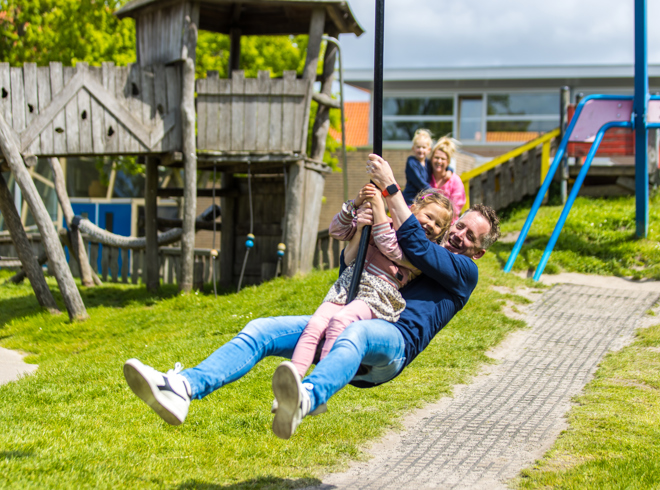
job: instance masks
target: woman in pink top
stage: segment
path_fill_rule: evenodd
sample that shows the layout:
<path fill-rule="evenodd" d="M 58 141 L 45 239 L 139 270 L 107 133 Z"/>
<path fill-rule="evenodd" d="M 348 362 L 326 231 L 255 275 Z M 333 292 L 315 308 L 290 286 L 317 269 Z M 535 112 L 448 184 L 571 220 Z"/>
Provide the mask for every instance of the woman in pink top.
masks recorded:
<path fill-rule="evenodd" d="M 325 334 L 325 342 L 321 355 L 321 360 L 328 354 L 338 336 L 347 326 L 356 321 L 377 318 L 396 323 L 405 307 L 405 301 L 398 290 L 420 273 L 408 261 L 398 244 L 395 233 L 386 214 L 380 191 L 372 184 L 367 184 L 360 192 L 355 200 L 344 203 L 340 212 L 334 217 L 329 229 L 330 234 L 335 240 L 350 241 L 344 251 L 344 257 L 347 267 L 332 287 L 304 330 L 293 352 L 292 361 L 302 379 L 312 364 L 317 347 Z M 424 229 L 429 240 L 441 242 L 449 229 L 453 216 L 451 201 L 438 191 L 428 189 L 418 194 L 411 209 Z M 361 234 L 362 225 L 358 225 L 356 211 L 367 200 L 371 205 L 374 223 L 356 299 L 346 304 Z"/>
<path fill-rule="evenodd" d="M 431 154 L 431 171 L 429 187 L 437 189 L 451 201 L 453 205 L 454 216 L 452 224 L 458 220 L 462 209 L 466 202 L 465 188 L 460 177 L 447 168 L 456 149 L 456 145 L 453 139 L 445 136 L 439 139 L 433 148 Z"/>

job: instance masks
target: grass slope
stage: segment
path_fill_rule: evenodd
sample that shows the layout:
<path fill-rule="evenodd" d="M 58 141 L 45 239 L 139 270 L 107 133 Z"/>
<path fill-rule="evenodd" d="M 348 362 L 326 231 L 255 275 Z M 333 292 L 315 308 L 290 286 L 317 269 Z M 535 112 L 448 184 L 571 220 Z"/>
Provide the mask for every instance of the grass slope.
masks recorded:
<path fill-rule="evenodd" d="M 193 366 L 235 335 L 250 319 L 270 315 L 311 314 L 335 279 L 338 271 L 315 272 L 306 277 L 287 280 L 281 279 L 216 298 L 207 294 L 178 295 L 173 288 L 164 287 L 159 295 L 151 296 L 141 287 L 109 284 L 81 291 L 91 317 L 86 323 L 67 323 L 65 315 L 54 317 L 40 311 L 29 285 L 0 286 L 0 339 L 2 346 L 32 353 L 26 361 L 40 364 L 35 374 L 0 387 L 0 486 L 20 488 L 122 487 L 141 488 L 293 488 L 316 483 L 322 473 L 339 467 L 349 459 L 362 458 L 361 447 L 397 424 L 404 413 L 450 393 L 452 384 L 468 382 L 481 363 L 490 362 L 483 352 L 500 342 L 509 332 L 524 325 L 505 316 L 501 309 L 506 300 L 525 302 L 522 298 L 493 291 L 491 284 L 513 287 L 525 283 L 519 278 L 501 273 L 493 255 L 480 261 L 481 281 L 470 302 L 401 376 L 386 385 L 365 391 L 348 386 L 330 401 L 328 414 L 307 418 L 290 441 L 281 441 L 271 433 L 271 376 L 280 359 L 268 358 L 242 379 L 192 404 L 187 422 L 178 428 L 166 425 L 132 394 L 122 377 L 122 363 L 132 356 L 165 371 L 177 361 Z M 48 279 L 54 294 L 58 294 L 53 280 Z"/>

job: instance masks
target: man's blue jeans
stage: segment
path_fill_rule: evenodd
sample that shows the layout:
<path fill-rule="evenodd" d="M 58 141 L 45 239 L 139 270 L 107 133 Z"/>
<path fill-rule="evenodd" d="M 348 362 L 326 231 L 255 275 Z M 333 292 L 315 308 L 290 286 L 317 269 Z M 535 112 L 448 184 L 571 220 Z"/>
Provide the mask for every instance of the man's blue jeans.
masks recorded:
<path fill-rule="evenodd" d="M 302 380 L 311 397 L 311 411 L 328 399 L 353 379 L 377 383 L 382 383 L 395 377 L 405 365 L 405 346 L 402 334 L 394 325 L 383 320 L 376 319 L 354 322 L 338 338 L 329 354 L 316 366 L 311 375 Z M 278 356 L 290 359 L 298 340 L 311 316 L 288 316 L 256 319 L 252 321 L 233 339 L 218 349 L 199 365 L 181 372 L 190 382 L 193 398 L 200 399 L 223 386 L 245 376 L 259 361 L 268 356 Z M 369 368 L 367 374 L 355 377 L 361 363 Z"/>

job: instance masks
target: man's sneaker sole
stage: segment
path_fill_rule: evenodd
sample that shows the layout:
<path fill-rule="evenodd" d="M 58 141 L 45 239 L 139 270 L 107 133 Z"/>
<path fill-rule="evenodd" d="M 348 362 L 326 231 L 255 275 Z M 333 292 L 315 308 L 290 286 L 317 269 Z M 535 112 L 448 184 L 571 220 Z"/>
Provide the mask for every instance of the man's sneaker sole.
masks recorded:
<path fill-rule="evenodd" d="M 299 391 L 299 385 L 297 381 L 295 369 L 291 369 L 286 363 L 282 363 L 276 370 L 273 376 L 272 385 L 273 392 L 278 402 L 278 407 L 273 422 L 273 432 L 280 438 L 285 439 L 289 439 L 295 430 L 293 421 L 301 402 L 301 395 Z"/>
<path fill-rule="evenodd" d="M 124 365 L 123 369 L 125 378 L 131 390 L 166 422 L 171 425 L 177 426 L 183 423 L 178 417 L 167 409 L 163 404 L 167 402 L 162 396 L 157 386 L 149 381 L 147 377 L 140 371 L 145 367 L 141 362 L 136 359 L 129 359 Z"/>

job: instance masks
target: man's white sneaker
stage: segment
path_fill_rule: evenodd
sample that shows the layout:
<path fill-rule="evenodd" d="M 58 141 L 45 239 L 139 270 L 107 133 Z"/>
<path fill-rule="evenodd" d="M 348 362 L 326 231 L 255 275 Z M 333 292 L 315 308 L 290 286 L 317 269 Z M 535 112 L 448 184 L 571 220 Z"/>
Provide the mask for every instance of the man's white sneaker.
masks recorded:
<path fill-rule="evenodd" d="M 320 405 L 315 409 L 308 414 L 308 415 L 312 416 L 316 416 L 321 414 L 327 412 L 327 403 L 324 403 Z M 271 413 L 274 414 L 276 413 L 279 405 L 277 399 L 274 399 L 272 403 L 271 409 Z"/>
<path fill-rule="evenodd" d="M 308 414 L 311 407 L 311 402 L 308 393 L 303 387 L 296 369 L 292 362 L 284 361 L 279 365 L 274 374 L 272 382 L 273 392 L 278 403 L 277 409 L 273 423 L 273 430 L 276 435 L 283 439 L 289 439 L 293 434 L 304 417 Z"/>
<path fill-rule="evenodd" d="M 136 359 L 129 359 L 124 365 L 124 375 L 129 386 L 134 393 L 160 416 L 163 420 L 172 425 L 179 425 L 183 423 L 187 415 L 190 404 L 191 394 L 190 386 L 187 379 L 179 373 L 182 368 L 180 363 L 175 363 L 175 368 L 164 374 L 144 364 Z"/>

